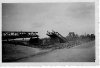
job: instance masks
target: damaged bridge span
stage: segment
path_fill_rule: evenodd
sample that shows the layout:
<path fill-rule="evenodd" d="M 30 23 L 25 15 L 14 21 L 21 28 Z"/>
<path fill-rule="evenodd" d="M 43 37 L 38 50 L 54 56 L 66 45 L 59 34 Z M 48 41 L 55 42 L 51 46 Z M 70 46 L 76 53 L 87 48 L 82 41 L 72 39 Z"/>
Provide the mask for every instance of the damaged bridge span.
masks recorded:
<path fill-rule="evenodd" d="M 58 42 L 63 43 L 68 42 L 66 38 L 65 38 L 59 33 L 54 31 L 50 32 L 47 31 L 47 35 L 51 38 L 51 41 L 55 43 L 56 42 Z"/>

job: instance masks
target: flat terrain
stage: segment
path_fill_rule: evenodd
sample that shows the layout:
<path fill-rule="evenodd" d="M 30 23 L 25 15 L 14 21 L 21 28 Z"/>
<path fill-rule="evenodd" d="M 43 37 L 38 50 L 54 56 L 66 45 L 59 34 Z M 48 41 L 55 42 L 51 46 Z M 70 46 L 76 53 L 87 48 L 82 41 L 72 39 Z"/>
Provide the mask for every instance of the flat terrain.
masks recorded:
<path fill-rule="evenodd" d="M 12 62 L 23 58 L 27 58 L 27 57 L 35 55 L 46 52 L 51 51 L 49 50 L 43 50 L 38 48 L 34 48 L 26 46 L 18 45 L 10 44 L 7 44 L 3 45 L 3 50 L 2 48 L 3 51 L 2 56 L 3 60 L 2 58 L 3 62 Z"/>
<path fill-rule="evenodd" d="M 95 62 L 95 42 L 93 41 L 91 42 L 85 43 L 71 48 L 69 49 L 63 48 L 65 49 L 59 49 L 46 53 L 44 53 L 36 55 L 30 56 L 26 58 L 23 58 L 19 60 L 16 61 L 19 62 Z"/>

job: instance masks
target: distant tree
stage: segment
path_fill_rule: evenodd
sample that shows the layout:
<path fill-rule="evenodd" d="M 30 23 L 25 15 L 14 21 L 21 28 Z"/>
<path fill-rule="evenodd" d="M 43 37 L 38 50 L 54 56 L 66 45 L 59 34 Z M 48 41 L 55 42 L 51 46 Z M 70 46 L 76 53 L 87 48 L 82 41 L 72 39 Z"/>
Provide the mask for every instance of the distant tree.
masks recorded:
<path fill-rule="evenodd" d="M 91 40 L 94 40 L 95 39 L 95 35 L 93 34 L 91 34 Z"/>

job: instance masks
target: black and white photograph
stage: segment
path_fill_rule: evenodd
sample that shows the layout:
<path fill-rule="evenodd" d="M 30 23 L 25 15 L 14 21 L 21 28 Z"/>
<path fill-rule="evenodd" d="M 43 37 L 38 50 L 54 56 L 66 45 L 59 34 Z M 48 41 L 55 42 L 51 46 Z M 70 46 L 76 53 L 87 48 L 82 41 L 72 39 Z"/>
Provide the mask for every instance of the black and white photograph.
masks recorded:
<path fill-rule="evenodd" d="M 22 63 L 29 62 L 33 63 L 38 62 L 82 62 L 91 62 L 95 63 L 96 57 L 96 51 L 95 46 L 96 48 L 95 41 L 96 37 L 95 30 L 95 2 L 57 2 L 51 3 L 53 2 L 49 3 L 2 3 L 2 63 L 8 63 L 15 62 L 17 63 L 24 62 Z"/>

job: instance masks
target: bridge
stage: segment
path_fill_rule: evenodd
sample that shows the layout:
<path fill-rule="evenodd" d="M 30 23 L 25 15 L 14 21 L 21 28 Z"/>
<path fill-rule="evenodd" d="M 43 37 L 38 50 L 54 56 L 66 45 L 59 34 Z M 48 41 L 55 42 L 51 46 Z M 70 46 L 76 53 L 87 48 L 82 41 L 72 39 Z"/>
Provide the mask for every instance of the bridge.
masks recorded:
<path fill-rule="evenodd" d="M 2 31 L 2 40 L 10 39 L 23 38 L 30 38 L 34 37 L 38 38 L 39 36 L 36 34 L 39 32 L 32 32 L 20 31 Z"/>
<path fill-rule="evenodd" d="M 51 40 L 54 41 L 62 43 L 68 42 L 66 38 L 65 38 L 59 33 L 54 31 L 50 32 L 47 31 L 47 35 L 50 36 Z"/>

